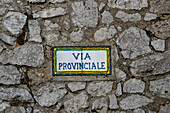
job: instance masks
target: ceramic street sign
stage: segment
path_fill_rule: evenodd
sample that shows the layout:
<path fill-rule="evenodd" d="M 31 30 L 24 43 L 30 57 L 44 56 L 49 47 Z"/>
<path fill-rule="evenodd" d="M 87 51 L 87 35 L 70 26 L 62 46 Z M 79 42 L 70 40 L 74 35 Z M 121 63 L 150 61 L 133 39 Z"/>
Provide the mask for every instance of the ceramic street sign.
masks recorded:
<path fill-rule="evenodd" d="M 53 50 L 53 75 L 110 75 L 111 73 L 111 62 L 110 64 L 111 56 L 110 58 L 111 50 L 110 46 L 88 47 L 90 46 L 86 47 L 54 47 Z"/>

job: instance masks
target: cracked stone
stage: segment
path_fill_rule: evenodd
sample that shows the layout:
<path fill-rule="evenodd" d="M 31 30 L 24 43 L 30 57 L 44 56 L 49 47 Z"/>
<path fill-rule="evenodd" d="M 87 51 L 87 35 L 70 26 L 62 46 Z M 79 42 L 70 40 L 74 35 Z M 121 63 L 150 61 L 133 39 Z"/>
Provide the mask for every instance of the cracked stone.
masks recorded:
<path fill-rule="evenodd" d="M 157 18 L 157 15 L 152 13 L 146 13 L 144 19 L 145 21 L 149 21 L 154 20 Z"/>
<path fill-rule="evenodd" d="M 33 102 L 34 101 L 31 95 L 27 89 L 19 88 L 6 88 L 0 87 L 0 99 L 8 101 L 18 100 L 22 102 Z"/>
<path fill-rule="evenodd" d="M 146 112 L 142 109 L 136 109 L 132 112 L 135 113 L 144 113 Z"/>
<path fill-rule="evenodd" d="M 116 96 L 121 96 L 122 94 L 122 88 L 121 83 L 118 83 L 117 86 L 116 92 Z"/>
<path fill-rule="evenodd" d="M 123 86 L 123 91 L 129 93 L 143 93 L 145 88 L 145 83 L 143 81 L 135 79 L 131 79 L 127 81 L 126 81 Z"/>
<path fill-rule="evenodd" d="M 131 27 L 129 28 L 122 33 L 121 34 L 117 39 L 116 42 L 118 46 L 123 50 L 121 51 L 124 58 L 128 58 L 132 59 L 137 57 L 138 56 L 150 53 L 152 53 L 152 51 L 149 46 L 150 39 L 147 35 L 145 31 L 139 28 L 135 27 Z"/>
<path fill-rule="evenodd" d="M 120 19 L 124 22 L 128 22 L 126 21 L 132 22 L 136 22 L 141 20 L 141 15 L 139 13 L 131 14 L 126 13 L 123 11 L 118 11 L 116 15 L 115 16 L 115 17 Z"/>
<path fill-rule="evenodd" d="M 44 0 L 29 0 L 29 2 L 34 3 L 42 3 L 46 1 Z"/>
<path fill-rule="evenodd" d="M 108 96 L 110 101 L 109 108 L 112 109 L 118 109 L 119 107 L 117 103 L 117 99 L 115 95 L 113 94 L 109 95 Z"/>
<path fill-rule="evenodd" d="M 17 47 L 12 50 L 8 50 L 4 51 L 1 55 L 0 53 L 0 62 L 4 64 L 8 64 L 9 62 L 10 64 L 25 65 L 35 67 L 36 67 L 40 65 L 44 62 L 44 55 L 43 46 L 40 44 L 25 44 L 21 46 L 19 46 Z"/>
<path fill-rule="evenodd" d="M 65 15 L 66 14 L 66 10 L 64 8 L 60 7 L 59 8 L 55 8 L 47 9 L 33 13 L 33 18 L 49 18 L 59 16 Z"/>
<path fill-rule="evenodd" d="M 22 29 L 24 26 L 26 22 L 27 18 L 27 16 L 19 12 L 8 12 L 3 18 L 2 24 L 3 24 L 6 29 L 7 27 L 8 32 L 9 31 L 14 35 L 19 35 L 17 34 L 22 33 Z"/>
<path fill-rule="evenodd" d="M 18 71 L 16 67 L 11 65 L 7 66 L 0 65 L 0 79 L 1 77 L 0 82 L 2 84 L 7 84 L 5 85 L 16 84 L 20 84 L 21 77 L 21 73 Z"/>
<path fill-rule="evenodd" d="M 148 0 L 108 0 L 108 6 L 113 8 L 126 9 L 133 9 L 140 10 L 145 7 L 148 7 Z"/>
<path fill-rule="evenodd" d="M 155 40 L 151 41 L 151 45 L 153 46 L 156 51 L 164 51 L 165 49 L 165 40 L 157 39 L 159 40 Z"/>
<path fill-rule="evenodd" d="M 14 37 L 9 36 L 3 33 L 0 33 L 0 39 L 6 43 L 10 45 L 14 45 L 16 41 L 16 38 Z"/>
<path fill-rule="evenodd" d="M 72 83 L 68 83 L 68 86 L 72 92 L 74 92 L 80 90 L 85 89 L 86 85 L 86 82 L 70 82 Z"/>
<path fill-rule="evenodd" d="M 87 108 L 89 106 L 88 99 L 88 95 L 84 92 L 81 93 L 75 96 L 71 99 L 64 102 L 64 107 L 67 112 L 68 113 L 78 113 L 80 109 Z"/>
<path fill-rule="evenodd" d="M 87 91 L 90 95 L 94 97 L 95 96 L 106 96 L 106 94 L 110 92 L 112 90 L 113 82 L 109 81 L 110 82 L 106 81 L 103 81 L 99 82 L 92 82 L 88 85 L 87 90 Z"/>
<path fill-rule="evenodd" d="M 73 31 L 70 35 L 70 37 L 71 41 L 75 42 L 79 42 L 83 39 L 84 33 L 84 32 L 80 30 L 76 32 Z"/>
<path fill-rule="evenodd" d="M 120 107 L 125 110 L 131 109 L 135 109 L 140 107 L 148 105 L 148 104 L 153 102 L 154 101 L 144 96 L 138 95 L 139 94 L 135 95 L 132 95 L 125 98 L 120 101 Z"/>
<path fill-rule="evenodd" d="M 63 98 L 64 96 L 67 92 L 66 87 L 65 89 L 65 84 L 63 83 L 50 83 L 48 82 L 42 85 L 39 85 L 37 88 L 37 86 L 33 88 L 34 90 L 33 89 L 33 94 L 36 100 L 39 104 L 39 105 L 49 107 L 52 105 L 56 104 L 57 103 L 59 99 Z"/>
<path fill-rule="evenodd" d="M 71 5 L 73 12 L 71 14 L 72 22 L 74 23 L 75 27 L 76 25 L 80 27 L 96 27 L 96 26 L 98 23 L 98 3 L 93 0 L 88 0 L 85 2 L 73 2 Z"/>
<path fill-rule="evenodd" d="M 110 13 L 109 11 L 105 11 L 101 14 L 102 16 L 102 22 L 109 25 L 109 24 L 113 22 L 113 17 Z"/>
<path fill-rule="evenodd" d="M 170 113 L 170 104 L 166 104 L 165 106 L 161 106 L 160 111 L 159 109 L 159 113 Z"/>
<path fill-rule="evenodd" d="M 150 84 L 149 89 L 152 93 L 154 95 L 165 98 L 169 98 L 170 100 L 170 77 L 167 77 L 165 78 L 153 81 L 150 81 Z"/>
<path fill-rule="evenodd" d="M 10 106 L 12 107 L 8 107 L 4 112 L 5 113 L 26 113 L 26 111 L 24 107 L 20 106 L 14 107 L 16 106 Z"/>
<path fill-rule="evenodd" d="M 120 68 L 115 68 L 115 72 L 117 79 L 121 79 L 119 80 L 124 81 L 126 80 L 126 73 L 119 69 Z"/>
<path fill-rule="evenodd" d="M 152 55 L 145 57 L 142 58 L 132 62 L 130 65 L 131 68 L 130 69 L 131 73 L 135 76 L 145 76 L 154 75 L 163 74 L 170 71 L 170 59 L 169 61 L 170 55 L 170 50 L 167 51 L 163 53 Z"/>
<path fill-rule="evenodd" d="M 107 100 L 103 97 L 103 98 L 96 99 L 92 104 L 92 110 L 95 110 L 100 113 L 107 113 L 108 105 L 108 104 Z"/>
<path fill-rule="evenodd" d="M 0 112 L 4 111 L 6 108 L 10 107 L 10 105 L 9 104 L 4 102 L 5 103 L 1 103 L 0 106 Z"/>

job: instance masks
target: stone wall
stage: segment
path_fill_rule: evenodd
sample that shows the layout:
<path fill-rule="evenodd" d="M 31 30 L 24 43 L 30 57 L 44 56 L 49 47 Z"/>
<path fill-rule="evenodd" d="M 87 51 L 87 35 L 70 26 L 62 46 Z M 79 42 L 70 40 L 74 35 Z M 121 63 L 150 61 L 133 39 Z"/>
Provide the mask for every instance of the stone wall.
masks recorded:
<path fill-rule="evenodd" d="M 170 38 L 170 0 L 0 0 L 0 112 L 3 113 L 170 113 Z M 104 45 L 111 46 L 113 51 L 112 60 L 116 62 L 112 64 L 114 72 L 112 74 L 115 80 L 99 81 L 92 80 L 84 81 L 65 81 L 64 83 L 62 78 L 58 79 L 57 76 L 51 76 L 51 70 L 52 60 L 51 49 L 54 46 L 99 46 Z"/>

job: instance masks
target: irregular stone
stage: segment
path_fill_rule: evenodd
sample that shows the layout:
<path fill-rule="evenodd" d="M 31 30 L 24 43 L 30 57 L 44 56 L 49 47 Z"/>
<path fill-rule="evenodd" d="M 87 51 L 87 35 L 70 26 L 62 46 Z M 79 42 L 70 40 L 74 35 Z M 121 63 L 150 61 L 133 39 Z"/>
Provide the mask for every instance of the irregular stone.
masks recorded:
<path fill-rule="evenodd" d="M 16 38 L 14 37 L 9 36 L 3 33 L 0 33 L 0 39 L 6 43 L 10 45 L 14 45 L 16 41 Z"/>
<path fill-rule="evenodd" d="M 145 83 L 143 81 L 139 80 L 138 80 L 134 78 L 135 79 L 131 79 L 125 82 L 123 86 L 123 91 L 129 93 L 143 93 L 143 92 L 145 88 Z"/>
<path fill-rule="evenodd" d="M 0 51 L 1 53 L 3 49 L 4 49 L 0 44 Z"/>
<path fill-rule="evenodd" d="M 39 105 L 49 107 L 52 105 L 53 105 L 58 102 L 58 100 L 64 97 L 64 96 L 67 92 L 66 87 L 65 89 L 65 84 L 63 83 L 52 83 L 48 82 L 44 84 L 39 86 L 40 87 L 35 86 L 37 87 L 34 87 L 33 94 L 36 100 L 39 104 Z"/>
<path fill-rule="evenodd" d="M 6 14 L 5 13 L 7 9 L 5 8 L 0 8 L 0 15 Z"/>
<path fill-rule="evenodd" d="M 9 107 L 11 106 L 7 103 L 1 103 L 0 106 L 0 112 L 4 111 L 4 110 Z"/>
<path fill-rule="evenodd" d="M 169 61 L 170 55 L 170 50 L 167 51 L 163 53 L 152 55 L 145 57 L 142 58 L 132 62 L 130 65 L 131 66 L 130 70 L 133 75 L 136 76 L 145 76 L 154 75 L 163 74 L 170 71 L 170 65 L 169 67 L 170 59 Z"/>
<path fill-rule="evenodd" d="M 26 111 L 24 107 L 20 106 L 14 107 L 16 106 L 12 106 L 8 108 L 3 112 L 6 113 L 26 113 Z"/>
<path fill-rule="evenodd" d="M 29 41 L 42 42 L 41 36 L 40 35 L 41 29 L 37 20 L 29 20 L 28 23 L 28 25 L 30 37 L 28 40 Z"/>
<path fill-rule="evenodd" d="M 72 92 L 74 92 L 80 90 L 85 89 L 86 85 L 86 82 L 70 82 L 72 83 L 68 83 L 68 86 Z"/>
<path fill-rule="evenodd" d="M 113 8 L 126 9 L 133 9 L 140 10 L 145 7 L 148 7 L 148 2 L 147 1 L 149 0 L 141 0 L 143 1 L 139 0 L 108 0 L 108 6 Z"/>
<path fill-rule="evenodd" d="M 99 6 L 99 11 L 101 11 L 105 6 L 105 5 L 102 1 Z"/>
<path fill-rule="evenodd" d="M 21 79 L 21 74 L 17 69 L 17 68 L 11 65 L 7 66 L 4 66 L 0 65 L 0 79 L 1 77 L 0 82 L 2 84 L 7 84 L 5 85 L 14 84 L 19 84 Z"/>
<path fill-rule="evenodd" d="M 103 97 L 103 98 L 96 99 L 92 104 L 92 110 L 95 110 L 100 113 L 107 113 L 108 105 L 108 104 L 107 100 Z"/>
<path fill-rule="evenodd" d="M 44 0 L 29 0 L 29 2 L 34 3 L 42 3 L 46 1 Z"/>
<path fill-rule="evenodd" d="M 132 112 L 135 113 L 145 113 L 145 111 L 141 109 L 136 109 Z"/>
<path fill-rule="evenodd" d="M 116 96 L 121 96 L 122 94 L 122 90 L 121 83 L 118 83 L 117 86 L 116 92 Z"/>
<path fill-rule="evenodd" d="M 148 105 L 148 104 L 153 102 L 153 100 L 146 98 L 148 97 L 143 96 L 136 94 L 138 95 L 132 95 L 125 98 L 120 101 L 120 107 L 125 110 L 131 109 L 135 109 L 140 107 Z"/>
<path fill-rule="evenodd" d="M 7 30 L 11 32 L 13 35 L 17 35 L 22 32 L 22 28 L 23 28 L 26 22 L 27 16 L 19 12 L 8 12 L 3 18 L 2 24 L 3 24 L 6 29 L 7 27 Z"/>
<path fill-rule="evenodd" d="M 9 62 L 10 64 L 25 65 L 35 67 L 39 66 L 40 65 L 44 62 L 44 55 L 43 46 L 40 44 L 24 44 L 24 45 L 17 47 L 12 50 L 8 50 L 4 51 L 1 55 L 0 53 L 0 62 L 4 64 L 8 64 Z"/>
<path fill-rule="evenodd" d="M 71 41 L 75 42 L 79 42 L 83 39 L 84 33 L 83 31 L 79 30 L 78 32 L 74 32 L 74 30 L 70 35 L 70 37 Z"/>
<path fill-rule="evenodd" d="M 50 0 L 50 3 L 60 3 L 68 1 L 69 0 Z"/>
<path fill-rule="evenodd" d="M 0 0 L 1 5 L 2 4 L 11 3 L 14 1 L 12 0 Z"/>
<path fill-rule="evenodd" d="M 21 88 L 6 88 L 0 87 L 0 99 L 8 101 L 18 100 L 22 102 L 33 102 L 33 99 L 31 95 L 28 90 Z"/>
<path fill-rule="evenodd" d="M 120 68 L 115 68 L 115 73 L 116 77 L 122 81 L 125 81 L 126 77 L 126 73 L 119 69 Z"/>
<path fill-rule="evenodd" d="M 56 112 L 52 112 L 50 108 L 47 108 L 39 106 L 35 106 L 33 109 L 33 113 L 58 113 Z"/>
<path fill-rule="evenodd" d="M 81 93 L 77 95 L 73 97 L 75 98 L 73 98 L 69 100 L 64 102 L 64 107 L 67 112 L 68 113 L 78 113 L 80 109 L 87 108 L 89 105 L 88 101 L 88 97 L 86 93 L 84 92 Z"/>
<path fill-rule="evenodd" d="M 106 94 L 110 92 L 112 90 L 113 82 L 109 81 L 103 81 L 99 82 L 92 82 L 88 85 L 87 90 L 88 93 L 92 96 L 106 96 Z"/>
<path fill-rule="evenodd" d="M 165 40 L 157 39 L 159 40 L 155 40 L 151 41 L 151 45 L 153 46 L 156 51 L 164 51 L 165 49 Z"/>
<path fill-rule="evenodd" d="M 116 15 L 115 16 L 115 17 L 120 19 L 124 22 L 130 21 L 131 22 L 136 22 L 141 20 L 141 15 L 139 13 L 131 14 L 126 13 L 123 11 L 118 11 Z"/>
<path fill-rule="evenodd" d="M 109 95 L 108 94 L 110 102 L 109 107 L 111 109 L 116 109 L 120 107 L 117 105 L 117 99 L 115 95 L 113 94 Z"/>
<path fill-rule="evenodd" d="M 148 113 L 157 113 L 154 111 L 148 110 Z"/>
<path fill-rule="evenodd" d="M 149 21 L 154 20 L 157 18 L 157 15 L 152 13 L 146 13 L 144 19 L 145 21 Z"/>
<path fill-rule="evenodd" d="M 166 104 L 165 106 L 161 106 L 160 111 L 159 109 L 159 113 L 170 113 L 170 104 Z"/>
<path fill-rule="evenodd" d="M 153 34 L 157 37 L 161 39 L 165 39 L 169 38 L 170 34 L 170 18 L 169 20 L 159 21 L 155 22 L 157 23 L 153 22 L 153 23 L 150 27 L 149 25 L 147 29 L 151 31 L 152 33 Z"/>
<path fill-rule="evenodd" d="M 59 16 L 65 15 L 66 14 L 66 10 L 64 8 L 60 7 L 59 8 L 55 8 L 47 9 L 33 13 L 33 18 L 49 18 Z"/>
<path fill-rule="evenodd" d="M 71 5 L 73 12 L 71 14 L 72 22 L 75 23 L 73 24 L 78 26 L 81 27 L 96 27 L 96 26 L 98 23 L 98 6 L 97 2 L 96 2 L 93 0 L 88 0 L 85 2 L 73 2 Z"/>
<path fill-rule="evenodd" d="M 122 111 L 112 111 L 112 113 L 126 113 L 128 112 Z"/>
<path fill-rule="evenodd" d="M 151 5 L 150 11 L 153 12 L 163 14 L 170 14 L 170 7 L 169 9 L 170 5 L 170 1 L 168 0 L 150 0 L 150 7 Z"/>
<path fill-rule="evenodd" d="M 153 81 L 150 81 L 150 82 L 149 90 L 154 93 L 152 93 L 152 94 L 157 96 L 165 98 L 169 98 L 170 100 L 170 77 L 167 77 L 165 78 Z"/>
<path fill-rule="evenodd" d="M 119 56 L 118 51 L 116 47 L 117 46 L 114 46 L 114 51 L 116 63 L 119 59 Z"/>
<path fill-rule="evenodd" d="M 100 42 L 106 39 L 111 39 L 117 32 L 116 28 L 114 26 L 110 26 L 110 28 L 101 28 L 94 33 L 94 38 L 96 42 Z"/>
<path fill-rule="evenodd" d="M 149 46 L 150 39 L 147 35 L 145 31 L 139 28 L 135 27 L 130 27 L 130 28 L 126 30 L 122 33 L 121 34 L 117 39 L 116 42 L 118 46 L 123 50 L 121 51 L 126 53 L 127 54 L 122 54 L 124 58 L 130 58 L 132 59 L 137 57 L 138 56 L 150 53 L 152 53 L 152 51 Z"/>
<path fill-rule="evenodd" d="M 102 22 L 106 24 L 109 24 L 113 22 L 113 17 L 110 13 L 109 11 L 105 11 L 101 14 L 102 16 Z"/>

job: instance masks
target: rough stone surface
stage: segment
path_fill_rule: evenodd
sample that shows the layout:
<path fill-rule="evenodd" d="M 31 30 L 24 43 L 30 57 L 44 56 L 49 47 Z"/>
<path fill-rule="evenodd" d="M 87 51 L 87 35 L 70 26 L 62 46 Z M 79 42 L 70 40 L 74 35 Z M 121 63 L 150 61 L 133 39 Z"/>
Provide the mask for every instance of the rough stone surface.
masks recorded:
<path fill-rule="evenodd" d="M 3 49 L 4 49 L 0 44 L 0 51 L 1 53 Z"/>
<path fill-rule="evenodd" d="M 8 31 L 10 31 L 13 35 L 17 35 L 22 32 L 22 28 L 23 28 L 26 22 L 27 16 L 19 12 L 8 12 L 3 18 L 2 24 L 3 24 Z"/>
<path fill-rule="evenodd" d="M 8 113 L 26 113 L 26 111 L 24 107 L 20 106 L 14 107 L 16 106 L 12 106 L 8 108 L 3 112 Z"/>
<path fill-rule="evenodd" d="M 68 83 L 68 86 L 72 92 L 74 92 L 80 90 L 85 89 L 86 85 L 86 82 L 70 82 L 72 83 Z"/>
<path fill-rule="evenodd" d="M 8 101 L 18 100 L 22 102 L 33 102 L 33 99 L 31 95 L 28 90 L 21 88 L 8 88 L 0 87 L 0 99 Z"/>
<path fill-rule="evenodd" d="M 84 32 L 80 30 L 76 32 L 73 31 L 70 35 L 70 37 L 71 41 L 75 42 L 79 42 L 83 39 L 84 33 Z"/>
<path fill-rule="evenodd" d="M 86 93 L 84 92 L 81 93 L 77 95 L 73 98 L 69 100 L 64 102 L 64 106 L 66 111 L 68 112 L 66 113 L 78 113 L 80 109 L 85 108 L 87 108 L 89 106 L 88 101 L 88 97 Z"/>
<path fill-rule="evenodd" d="M 131 79 L 127 81 L 126 81 L 123 86 L 123 91 L 129 93 L 143 93 L 145 88 L 145 83 L 143 81 L 135 79 Z"/>
<path fill-rule="evenodd" d="M 153 81 L 150 81 L 150 82 L 149 90 L 154 93 L 152 93 L 152 94 L 157 96 L 165 98 L 169 98 L 170 100 L 170 77 L 167 77 L 165 78 Z"/>
<path fill-rule="evenodd" d="M 9 66 L 4 66 L 0 65 L 0 79 L 1 77 L 0 82 L 2 84 L 7 84 L 5 85 L 14 84 L 19 84 L 21 79 L 21 74 L 17 69 L 17 68 L 11 65 Z"/>
<path fill-rule="evenodd" d="M 96 2 L 93 0 L 87 0 L 85 3 L 81 1 L 82 2 L 75 2 L 71 4 L 71 5 L 73 12 L 71 13 L 72 21 L 74 24 L 75 25 L 79 26 L 80 27 L 95 27 L 97 25 L 98 21 L 98 6 L 97 2 Z"/>
<path fill-rule="evenodd" d="M 145 113 L 145 111 L 141 109 L 136 109 L 132 112 L 135 113 Z"/>
<path fill-rule="evenodd" d="M 0 3 L 3 4 L 8 3 L 12 3 L 14 1 L 12 0 L 0 0 Z"/>
<path fill-rule="evenodd" d="M 41 29 L 37 20 L 29 20 L 28 22 L 29 32 L 30 36 L 28 40 L 29 41 L 42 42 L 41 36 L 40 35 Z"/>
<path fill-rule="evenodd" d="M 122 54 L 124 58 L 130 58 L 132 59 L 137 57 L 138 56 L 143 55 L 148 53 L 152 53 L 152 51 L 149 46 L 150 39 L 147 35 L 145 31 L 139 28 L 135 27 L 130 27 L 130 28 L 126 30 L 122 33 L 121 34 L 116 41 L 117 45 L 119 45 L 119 46 L 122 50 Z"/>
<path fill-rule="evenodd" d="M 159 113 L 170 113 L 170 104 L 166 104 L 165 106 L 161 106 L 160 111 L 159 109 Z"/>
<path fill-rule="evenodd" d="M 157 39 L 159 40 L 155 40 L 151 41 L 151 45 L 153 46 L 156 51 L 164 51 L 165 49 L 165 40 Z"/>
<path fill-rule="evenodd" d="M 126 13 L 123 11 L 118 11 L 116 15 L 114 16 L 119 19 L 120 19 L 124 22 L 128 22 L 128 21 L 132 22 L 136 22 L 141 20 L 141 15 L 139 13 L 131 14 Z"/>
<path fill-rule="evenodd" d="M 131 109 L 135 109 L 140 107 L 148 105 L 148 104 L 153 102 L 154 101 L 144 96 L 138 95 L 132 95 L 130 96 L 129 96 L 125 98 L 120 101 L 120 107 L 125 110 Z"/>
<path fill-rule="evenodd" d="M 52 3 L 60 3 L 65 2 L 70 0 L 49 0 L 51 4 Z"/>
<path fill-rule="evenodd" d="M 110 13 L 109 11 L 105 11 L 101 14 L 102 16 L 102 22 L 106 24 L 109 24 L 113 22 L 113 17 Z"/>
<path fill-rule="evenodd" d="M 143 1 L 139 0 L 108 0 L 108 6 L 113 8 L 128 9 L 133 9 L 140 10 L 145 7 L 148 7 L 148 1 L 146 0 L 141 0 Z"/>
<path fill-rule="evenodd" d="M 66 10 L 64 8 L 60 7 L 58 8 L 53 8 L 40 11 L 33 13 L 33 18 L 49 18 L 59 16 L 65 15 L 66 14 Z"/>
<path fill-rule="evenodd" d="M 4 111 L 4 110 L 9 107 L 11 106 L 7 103 L 1 103 L 0 106 L 0 112 Z"/>
<path fill-rule="evenodd" d="M 103 98 L 96 99 L 92 104 L 92 109 L 95 110 L 100 113 L 107 113 L 108 105 L 108 104 L 107 100 L 103 97 Z"/>
<path fill-rule="evenodd" d="M 122 94 L 122 88 L 121 83 L 118 83 L 117 86 L 116 92 L 116 96 L 121 96 Z"/>
<path fill-rule="evenodd" d="M 12 50 L 8 50 L 4 51 L 1 55 L 0 53 L 0 62 L 4 64 L 10 63 L 11 64 L 24 65 L 31 66 L 35 67 L 41 65 L 43 63 L 44 59 L 44 55 L 43 46 L 40 44 L 25 44 L 23 45 L 18 47 Z"/>
<path fill-rule="evenodd" d="M 115 71 L 116 77 L 122 81 L 125 81 L 126 79 L 126 73 L 119 69 L 120 68 L 115 68 Z"/>
<path fill-rule="evenodd" d="M 92 96 L 106 96 L 106 94 L 110 92 L 112 90 L 113 82 L 109 81 L 103 81 L 99 82 L 92 82 L 88 85 L 87 90 L 88 93 Z"/>
<path fill-rule="evenodd" d="M 170 71 L 170 65 L 169 67 L 170 59 L 169 61 L 170 55 L 170 50 L 167 51 L 163 53 L 153 55 L 147 56 L 149 57 L 144 57 L 135 61 L 134 61 L 130 64 L 131 68 L 130 69 L 131 73 L 135 76 L 143 76 L 154 75 L 163 74 Z"/>
<path fill-rule="evenodd" d="M 3 33 L 0 33 L 0 39 L 6 43 L 10 45 L 14 45 L 16 40 L 16 38 L 14 37 L 9 36 Z"/>
<path fill-rule="evenodd" d="M 112 109 L 118 109 L 118 107 L 119 107 L 117 103 L 117 99 L 115 95 L 113 94 L 109 95 L 108 96 L 110 101 L 109 108 Z"/>
<path fill-rule="evenodd" d="M 157 18 L 157 15 L 152 13 L 146 13 L 144 19 L 145 21 L 149 21 L 154 20 Z"/>
<path fill-rule="evenodd" d="M 99 11 L 100 11 L 105 7 L 105 3 L 101 2 L 99 6 Z"/>
<path fill-rule="evenodd" d="M 42 3 L 46 1 L 44 0 L 29 0 L 29 2 L 34 3 Z"/>
<path fill-rule="evenodd" d="M 111 39 L 117 32 L 116 28 L 114 26 L 110 26 L 110 28 L 101 28 L 94 33 L 94 38 L 96 42 L 100 42 L 106 39 Z"/>
<path fill-rule="evenodd" d="M 63 97 L 67 92 L 66 87 L 65 89 L 65 84 L 63 83 L 50 83 L 48 82 L 43 85 L 40 85 L 40 86 L 34 89 L 37 89 L 33 91 L 34 98 L 35 98 L 38 103 L 42 106 L 46 106 L 48 107 L 52 105 L 53 105 L 58 102 L 59 99 L 63 98 Z"/>

